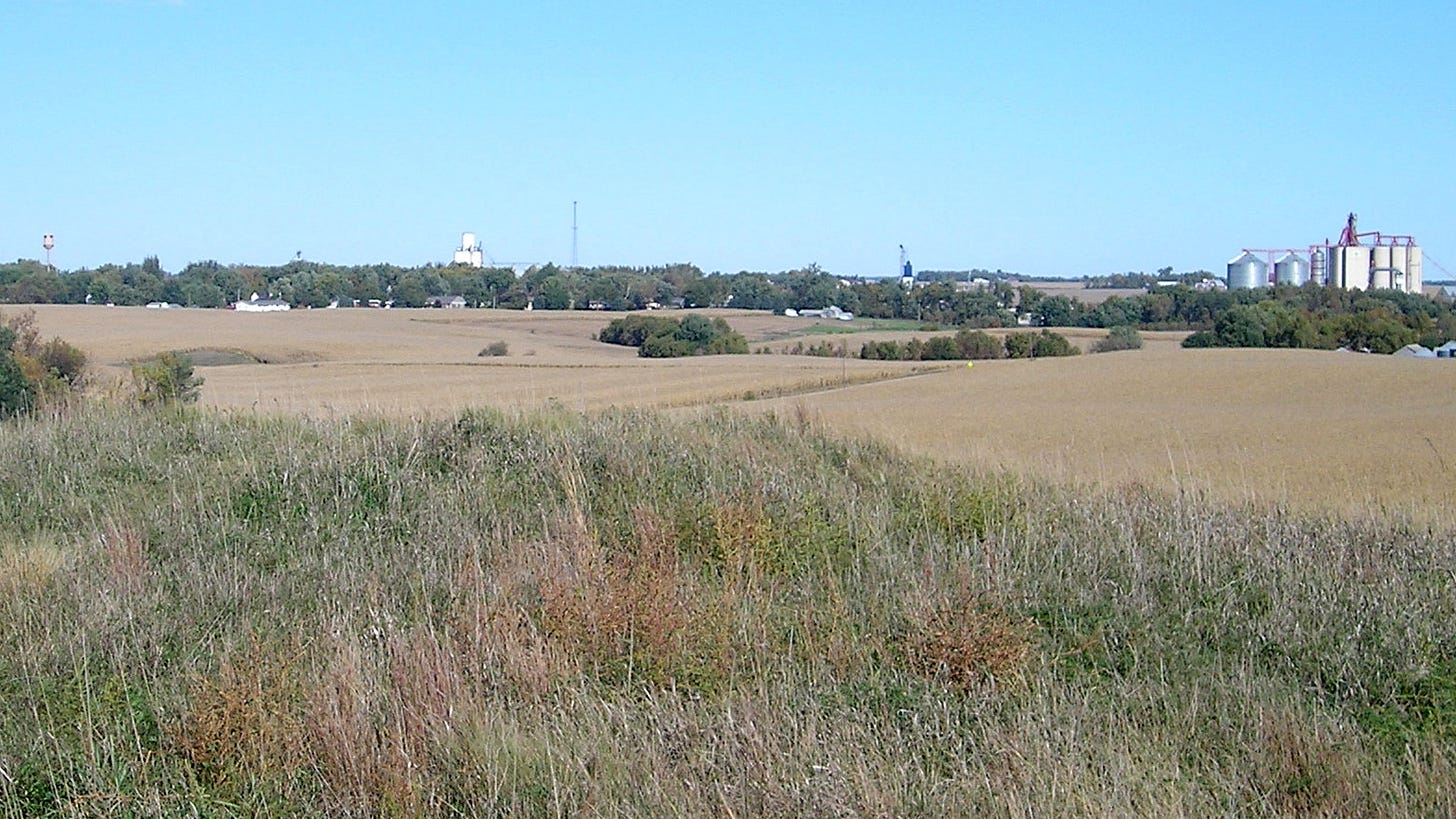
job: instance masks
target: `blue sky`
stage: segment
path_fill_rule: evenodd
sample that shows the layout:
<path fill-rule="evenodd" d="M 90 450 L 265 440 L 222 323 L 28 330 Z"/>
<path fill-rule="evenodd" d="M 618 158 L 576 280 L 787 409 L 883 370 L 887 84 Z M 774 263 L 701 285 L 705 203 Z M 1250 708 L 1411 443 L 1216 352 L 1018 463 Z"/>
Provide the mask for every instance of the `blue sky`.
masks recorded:
<path fill-rule="evenodd" d="M 55 264 L 64 269 L 159 256 L 169 271 L 198 259 L 268 264 L 304 257 L 338 263 L 447 261 L 463 230 L 475 230 L 496 262 L 570 262 L 572 202 L 578 200 L 580 264 L 694 262 L 708 271 L 785 270 L 813 263 L 840 274 L 890 275 L 902 243 L 919 269 L 1001 268 L 1030 274 L 1074 276 L 1162 268 L 1218 270 L 1243 247 L 1301 246 L 1337 236 L 1347 211 L 1360 213 L 1362 229 L 1414 234 L 1434 260 L 1456 273 L 1456 3 L 1414 1 L 1389 10 L 1367 2 L 1102 4 L 559 2 L 520 3 L 278 2 L 272 0 L 0 0 L 0 72 L 8 124 L 0 132 L 0 259 L 39 258 L 42 233 L 56 234 Z"/>

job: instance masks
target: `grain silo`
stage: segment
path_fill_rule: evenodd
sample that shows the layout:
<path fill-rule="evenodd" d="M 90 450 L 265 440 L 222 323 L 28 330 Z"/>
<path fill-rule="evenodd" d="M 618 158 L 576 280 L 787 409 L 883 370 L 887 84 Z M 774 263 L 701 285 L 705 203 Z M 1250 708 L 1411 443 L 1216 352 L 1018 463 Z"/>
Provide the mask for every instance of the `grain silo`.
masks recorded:
<path fill-rule="evenodd" d="M 1241 255 L 1228 263 L 1228 285 L 1229 289 L 1265 287 L 1269 285 L 1269 264 L 1273 266 L 1275 284 L 1301 286 L 1306 283 L 1352 290 L 1374 290 L 1391 289 L 1414 294 L 1421 294 L 1423 286 L 1423 253 L 1412 236 L 1386 234 L 1379 232 L 1358 232 L 1355 214 L 1350 214 L 1338 241 L 1332 245 L 1328 240 L 1301 248 L 1246 248 Z M 1308 260 L 1299 254 L 1305 250 L 1309 253 Z M 1268 263 L 1261 260 L 1260 254 L 1268 258 Z"/>
<path fill-rule="evenodd" d="M 1289 252 L 1275 262 L 1275 283 L 1282 285 L 1302 286 L 1310 279 L 1309 264 L 1306 260 L 1292 252 Z"/>
<path fill-rule="evenodd" d="M 1246 251 L 1241 255 L 1227 263 L 1227 285 L 1229 289 L 1248 289 L 1264 287 L 1268 286 L 1268 267 L 1266 263 L 1250 252 Z"/>
<path fill-rule="evenodd" d="M 1332 248 L 1331 254 L 1333 261 L 1332 270 L 1337 271 L 1339 286 L 1345 289 L 1360 290 L 1369 289 L 1371 280 L 1371 252 L 1372 248 L 1358 245 Z M 1336 284 L 1335 277 L 1332 277 L 1331 285 Z"/>
<path fill-rule="evenodd" d="M 1394 289 L 1409 293 L 1421 293 L 1423 284 L 1421 272 L 1422 252 L 1412 236 L 1384 234 L 1378 231 L 1360 233 L 1357 228 L 1357 216 L 1351 213 L 1337 243 L 1329 248 L 1330 268 L 1329 285 L 1349 289 Z M 1372 240 L 1368 246 L 1362 242 L 1367 239 Z"/>

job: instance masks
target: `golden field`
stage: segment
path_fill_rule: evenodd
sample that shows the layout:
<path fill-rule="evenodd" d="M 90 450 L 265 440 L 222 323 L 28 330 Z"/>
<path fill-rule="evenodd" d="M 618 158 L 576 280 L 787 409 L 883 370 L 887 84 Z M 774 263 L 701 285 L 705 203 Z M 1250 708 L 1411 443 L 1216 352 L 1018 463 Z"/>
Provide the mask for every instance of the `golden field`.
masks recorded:
<path fill-rule="evenodd" d="M 1177 333 L 1146 333 L 1147 347 L 1138 351 L 1057 359 L 977 362 L 974 366 L 763 355 L 666 360 L 639 360 L 633 350 L 598 343 L 591 338 L 613 314 L 434 310 L 313 310 L 271 314 L 67 306 L 34 307 L 42 334 L 62 336 L 88 352 L 103 384 L 124 380 L 128 361 L 170 350 L 230 350 L 264 362 L 200 368 L 205 406 L 290 414 L 447 414 L 481 404 L 511 409 L 557 404 L 582 411 L 617 406 L 693 408 L 723 404 L 742 410 L 806 414 L 845 434 L 870 436 L 899 448 L 976 468 L 1005 468 L 1063 480 L 1207 491 L 1232 500 L 1252 500 L 1349 513 L 1392 507 L 1452 522 L 1449 499 L 1456 461 L 1456 362 L 1289 350 L 1183 350 Z M 841 335 L 802 335 L 814 323 L 761 313 L 716 311 L 747 337 L 753 350 L 826 340 L 854 352 L 868 338 L 926 338 L 930 333 L 879 331 Z M 1069 329 L 1064 333 L 1085 349 L 1102 332 Z M 509 344 L 509 356 L 479 357 L 480 349 L 497 340 Z"/>

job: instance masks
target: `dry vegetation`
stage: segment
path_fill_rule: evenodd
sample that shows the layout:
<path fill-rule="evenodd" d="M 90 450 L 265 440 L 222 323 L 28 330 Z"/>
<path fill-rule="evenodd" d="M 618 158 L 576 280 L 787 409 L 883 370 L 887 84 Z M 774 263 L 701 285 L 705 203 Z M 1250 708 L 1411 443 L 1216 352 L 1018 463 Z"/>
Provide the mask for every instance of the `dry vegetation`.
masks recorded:
<path fill-rule="evenodd" d="M 1072 492 L 1011 475 L 972 475 L 825 436 L 811 427 L 722 412 L 681 422 L 653 413 L 477 412 L 446 420 L 287 419 L 200 411 L 147 413 L 96 408 L 0 426 L 0 815 L 701 815 L 766 816 L 1449 815 L 1456 806 L 1456 586 L 1450 533 L 1383 519 L 1357 521 L 1275 514 L 1132 489 Z"/>
<path fill-rule="evenodd" d="M 1437 362 L 1300 351 L 1179 350 L 1169 336 L 1130 353 L 933 367 L 771 355 L 649 361 L 590 339 L 604 315 L 437 311 L 319 311 L 259 316 L 215 312 L 40 308 L 42 331 L 72 339 L 106 368 L 175 348 L 232 351 L 201 371 L 208 408 L 145 412 L 101 401 L 0 425 L 0 816 L 63 815 L 1450 815 L 1456 807 L 1456 557 L 1447 491 L 1456 367 Z M 731 319 L 758 344 L 806 326 L 760 313 Z M 481 359 L 479 350 L 501 340 L 510 354 Z"/>
<path fill-rule="evenodd" d="M 764 408 L 813 413 L 834 429 L 861 432 L 911 451 L 981 468 L 1007 468 L 1053 478 L 1107 485 L 1142 483 L 1164 490 L 1201 489 L 1232 501 L 1259 500 L 1302 508 L 1368 515 L 1389 508 L 1454 524 L 1449 499 L 1456 459 L 1456 368 L 1444 362 L 1297 350 L 1187 350 L 1155 342 L 1143 350 L 1067 359 L 984 362 L 915 379 L 911 399 L 902 385 L 863 385 L 835 392 L 769 402 Z"/>
<path fill-rule="evenodd" d="M 1140 483 L 1163 490 L 1197 489 L 1234 501 L 1257 500 L 1304 509 L 1366 514 L 1389 508 L 1450 523 L 1448 498 L 1456 457 L 1456 368 L 1447 363 L 1309 351 L 1180 349 L 1181 333 L 1146 333 L 1144 350 L 1062 360 L 978 362 L 972 370 L 956 365 L 762 355 L 643 361 L 629 350 L 591 340 L 610 316 L 586 312 L 320 310 L 258 315 L 212 311 L 48 306 L 37 310 L 43 333 L 66 336 L 120 378 L 126 361 L 168 350 L 231 350 L 265 363 L 202 367 L 204 405 L 326 417 L 366 413 L 447 417 L 470 407 L 528 408 L 557 405 L 587 411 L 613 407 L 689 407 L 729 403 L 749 411 L 814 414 L 835 430 L 871 436 L 907 451 L 979 468 L 1007 468 L 1060 480 L 1113 485 Z M 816 323 L 746 311 L 726 314 L 755 348 L 781 349 L 799 340 L 841 342 L 853 353 L 868 339 L 928 337 L 928 332 L 879 330 L 803 337 Z M 1099 330 L 1062 331 L 1084 350 L 1103 334 Z M 480 358 L 483 345 L 507 341 L 509 356 Z"/>

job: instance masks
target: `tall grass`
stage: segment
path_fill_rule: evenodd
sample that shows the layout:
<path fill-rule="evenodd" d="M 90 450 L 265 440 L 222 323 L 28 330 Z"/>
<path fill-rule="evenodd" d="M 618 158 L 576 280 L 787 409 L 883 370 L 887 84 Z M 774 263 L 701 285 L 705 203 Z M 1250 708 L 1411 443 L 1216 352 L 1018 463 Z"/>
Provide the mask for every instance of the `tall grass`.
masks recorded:
<path fill-rule="evenodd" d="M 805 422 L 719 415 L 687 422 L 644 413 L 468 413 L 450 422 L 280 419 L 186 411 L 147 414 L 94 408 L 0 427 L 0 815 L 514 814 L 765 815 L 1449 814 L 1456 805 L 1456 583 L 1452 534 L 1393 519 L 1322 519 L 1244 509 L 1136 489 L 1076 493 L 1009 475 L 968 475 L 822 435 Z"/>

